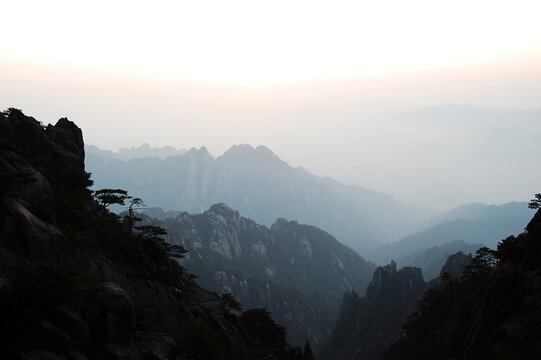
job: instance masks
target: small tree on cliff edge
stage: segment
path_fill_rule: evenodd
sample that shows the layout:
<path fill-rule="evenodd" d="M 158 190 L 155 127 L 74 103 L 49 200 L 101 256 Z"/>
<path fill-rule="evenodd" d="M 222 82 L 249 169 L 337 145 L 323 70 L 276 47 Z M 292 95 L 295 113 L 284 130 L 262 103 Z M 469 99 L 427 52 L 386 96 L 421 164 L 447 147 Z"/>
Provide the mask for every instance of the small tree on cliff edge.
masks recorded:
<path fill-rule="evenodd" d="M 531 200 L 528 206 L 531 209 L 539 209 L 541 206 L 541 193 L 538 193 L 534 195 L 534 199 L 531 199 Z"/>
<path fill-rule="evenodd" d="M 114 204 L 119 205 L 125 205 L 125 201 L 132 198 L 127 193 L 127 191 L 120 189 L 102 189 L 98 190 L 94 193 L 94 197 L 99 204 L 105 209 L 109 206 Z"/>
<path fill-rule="evenodd" d="M 123 218 L 127 225 L 128 229 L 129 236 L 131 239 L 135 223 L 143 220 L 138 216 L 137 210 L 142 209 L 145 205 L 141 198 L 135 197 L 137 198 L 131 198 L 129 203 L 128 210 L 128 214 L 123 217 Z"/>
<path fill-rule="evenodd" d="M 179 245 L 171 244 L 164 240 L 163 236 L 167 235 L 167 231 L 163 228 L 158 226 L 151 225 L 137 226 L 136 228 L 145 239 L 150 239 L 158 241 L 164 249 L 169 257 L 178 259 L 183 257 L 188 252 L 183 246 Z"/>

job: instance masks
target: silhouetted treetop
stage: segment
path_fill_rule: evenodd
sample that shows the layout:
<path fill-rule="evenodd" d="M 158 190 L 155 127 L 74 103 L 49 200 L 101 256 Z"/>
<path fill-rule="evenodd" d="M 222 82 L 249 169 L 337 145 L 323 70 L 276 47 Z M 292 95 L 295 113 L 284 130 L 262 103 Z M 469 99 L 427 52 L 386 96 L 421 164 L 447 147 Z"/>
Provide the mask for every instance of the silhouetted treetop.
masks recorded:
<path fill-rule="evenodd" d="M 541 206 L 541 193 L 536 193 L 538 194 L 535 194 L 533 199 L 531 199 L 529 205 L 527 206 L 531 209 L 539 209 Z"/>
<path fill-rule="evenodd" d="M 101 189 L 94 192 L 94 197 L 99 204 L 104 208 L 106 208 L 111 205 L 115 204 L 120 205 L 125 205 L 125 201 L 132 198 L 128 195 L 126 190 L 118 189 Z"/>

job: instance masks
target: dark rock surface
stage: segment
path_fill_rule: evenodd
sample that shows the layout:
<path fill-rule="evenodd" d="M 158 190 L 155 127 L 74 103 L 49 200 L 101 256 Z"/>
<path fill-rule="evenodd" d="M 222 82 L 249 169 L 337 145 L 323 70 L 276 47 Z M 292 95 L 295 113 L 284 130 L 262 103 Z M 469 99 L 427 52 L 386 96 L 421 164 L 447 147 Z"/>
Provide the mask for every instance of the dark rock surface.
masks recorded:
<path fill-rule="evenodd" d="M 453 359 L 541 359 L 541 261 L 541 218 L 539 210 L 527 227 L 525 233 L 502 240 L 498 246 L 498 250 L 491 252 L 480 252 L 473 258 L 460 279 L 449 279 L 440 286 L 432 289 L 425 294 L 420 306 L 420 311 L 410 318 L 405 327 L 405 334 L 386 352 L 385 359 L 434 359 L 438 358 Z"/>
<path fill-rule="evenodd" d="M 402 325 L 414 309 L 417 302 L 426 288 L 420 268 L 407 267 L 397 270 L 396 264 L 393 260 L 390 264 L 376 269 L 364 297 L 360 297 L 354 292 L 345 292 L 338 320 L 333 330 L 331 339 L 323 354 L 323 358 L 340 360 L 353 359 L 380 359 L 385 351 L 397 338 Z"/>
<path fill-rule="evenodd" d="M 250 340 L 234 314 L 224 311 L 219 297 L 197 286 L 182 266 L 172 258 L 160 243 L 129 232 L 119 218 L 94 201 L 88 188 L 92 183 L 84 166 L 84 148 L 81 130 L 68 119 L 60 119 L 56 125 L 44 126 L 15 108 L 0 113 L 0 320 L 0 359 L 7 359 L 192 359 L 258 359 L 268 353 L 277 359 L 302 359 L 302 351 L 298 354 L 284 342 L 277 347 L 263 347 Z"/>

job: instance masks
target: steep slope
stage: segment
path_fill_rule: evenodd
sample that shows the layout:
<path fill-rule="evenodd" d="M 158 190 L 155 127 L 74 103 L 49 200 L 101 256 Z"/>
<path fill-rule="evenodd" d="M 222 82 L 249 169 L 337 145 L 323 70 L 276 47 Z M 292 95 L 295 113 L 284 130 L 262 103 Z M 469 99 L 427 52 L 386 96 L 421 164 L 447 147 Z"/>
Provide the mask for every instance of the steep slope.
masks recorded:
<path fill-rule="evenodd" d="M 287 346 L 284 329 L 274 323 L 265 310 L 249 310 L 236 317 L 226 306 L 225 299 L 198 287 L 157 238 L 130 232 L 118 217 L 93 200 L 87 187 L 92 184 L 84 168 L 84 150 L 81 130 L 68 119 L 60 119 L 56 125 L 45 126 L 14 108 L 0 114 L 0 319 L 0 359 L 232 359 L 254 359 L 263 358 L 302 359 L 302 351 Z"/>
<path fill-rule="evenodd" d="M 397 338 L 402 325 L 406 321 L 426 287 L 420 268 L 407 267 L 397 270 L 396 265 L 394 262 L 384 267 L 378 267 L 374 273 L 371 282 L 366 291 L 366 296 L 360 297 L 354 292 L 345 292 L 338 320 L 333 330 L 331 339 L 323 354 L 322 358 L 331 360 L 372 359 L 380 359 L 385 351 Z"/>
<path fill-rule="evenodd" d="M 378 264 L 386 263 L 392 259 L 397 259 L 417 251 L 451 242 L 457 240 L 461 240 L 468 244 L 479 244 L 495 249 L 499 241 L 511 234 L 519 234 L 527 223 L 529 218 L 526 204 L 514 202 L 498 206 L 478 204 L 464 205 L 429 220 L 425 223 L 428 227 L 436 222 L 436 225 L 403 238 L 396 242 L 382 245 L 373 250 L 367 258 Z M 468 251 L 467 247 L 456 250 Z"/>
<path fill-rule="evenodd" d="M 167 242 L 184 246 L 189 252 L 181 263 L 198 276 L 198 283 L 217 292 L 231 293 L 246 307 L 267 307 L 274 319 L 288 330 L 288 337 L 293 344 L 302 345 L 307 339 L 317 349 L 319 343 L 328 337 L 335 321 L 342 295 L 347 290 L 359 290 L 364 289 L 375 266 L 367 262 L 352 250 L 341 244 L 332 236 L 316 227 L 298 224 L 297 222 L 278 219 L 270 229 L 240 215 L 237 211 L 224 204 L 216 204 L 203 213 L 192 215 L 185 213 L 162 222 L 154 220 L 155 224 L 163 226 L 168 231 Z"/>
<path fill-rule="evenodd" d="M 473 257 L 472 254 L 465 254 L 460 251 L 456 253 L 449 256 L 442 267 L 438 276 L 438 277 L 429 282 L 429 287 L 440 286 L 445 282 L 452 280 L 457 280 L 461 278 L 464 274 L 471 263 Z"/>
<path fill-rule="evenodd" d="M 97 188 L 121 187 L 144 198 L 148 205 L 170 210 L 178 210 L 193 213 L 203 211 L 216 203 L 227 203 L 243 215 L 269 227 L 277 217 L 284 217 L 317 226 L 333 234 L 341 241 L 362 253 L 381 242 L 395 240 L 411 231 L 413 223 L 419 220 L 404 206 L 387 195 L 367 190 L 357 186 L 347 186 L 331 179 L 314 176 L 302 168 L 293 168 L 279 158 L 263 145 L 255 148 L 248 145 L 236 145 L 216 159 L 212 158 L 205 148 L 191 150 L 181 156 L 169 157 L 163 160 L 156 158 L 135 159 L 124 161 L 87 153 L 87 167 L 92 174 Z"/>
<path fill-rule="evenodd" d="M 438 358 L 457 359 L 537 359 L 541 357 L 541 280 L 539 275 L 541 268 L 541 211 L 538 211 L 526 228 L 526 232 L 516 236 L 508 237 L 499 244 L 497 251 L 482 251 L 472 260 L 464 278 L 447 282 L 441 286 L 426 293 L 421 303 L 419 312 L 413 315 L 405 326 L 405 335 L 394 344 L 385 355 L 385 359 L 433 359 Z"/>

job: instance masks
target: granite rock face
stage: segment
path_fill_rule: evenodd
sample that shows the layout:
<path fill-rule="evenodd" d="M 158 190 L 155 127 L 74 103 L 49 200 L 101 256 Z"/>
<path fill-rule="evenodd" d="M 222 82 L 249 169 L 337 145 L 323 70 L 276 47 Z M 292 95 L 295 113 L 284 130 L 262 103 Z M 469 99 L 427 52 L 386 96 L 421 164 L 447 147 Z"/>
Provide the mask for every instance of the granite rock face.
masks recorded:
<path fill-rule="evenodd" d="M 219 293 L 231 293 L 245 308 L 258 307 L 267 307 L 276 321 L 287 329 L 289 342 L 301 347 L 308 340 L 316 352 L 330 334 L 337 315 L 343 293 L 349 290 L 364 291 L 375 266 L 366 261 L 355 252 L 337 241 L 334 237 L 318 228 L 280 218 L 269 228 L 244 217 L 226 204 L 215 204 L 201 214 L 182 213 L 175 217 L 163 220 L 147 220 L 168 230 L 167 242 L 185 247 L 189 252 L 181 262 L 191 272 L 198 276 L 198 283 Z"/>
<path fill-rule="evenodd" d="M 459 279 L 463 275 L 466 268 L 470 264 L 472 259 L 472 255 L 470 254 L 467 255 L 462 252 L 458 252 L 450 256 L 449 257 L 440 272 L 440 277 L 446 274 L 452 279 Z"/>
<path fill-rule="evenodd" d="M 172 258 L 161 242 L 128 231 L 126 225 L 92 198 L 90 174 L 85 172 L 83 136 L 81 130 L 72 122 L 64 118 L 55 125 L 45 126 L 14 108 L 0 113 L 0 319 L 0 359 L 165 359 L 182 358 L 189 359 L 226 358 L 251 359 L 260 357 L 262 352 L 268 352 L 278 359 L 300 359 L 285 341 L 278 344 L 280 348 L 260 348 L 246 335 L 235 315 L 225 310 L 220 297 L 197 286 L 181 265 Z"/>

